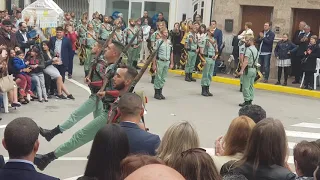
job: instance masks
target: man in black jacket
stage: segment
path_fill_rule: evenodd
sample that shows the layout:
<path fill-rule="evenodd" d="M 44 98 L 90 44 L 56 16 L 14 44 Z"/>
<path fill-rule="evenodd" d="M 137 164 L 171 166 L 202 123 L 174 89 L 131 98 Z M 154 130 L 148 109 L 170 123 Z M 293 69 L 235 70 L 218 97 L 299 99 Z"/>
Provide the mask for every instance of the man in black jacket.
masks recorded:
<path fill-rule="evenodd" d="M 1 154 L 0 156 L 0 168 L 3 168 L 5 164 L 4 158 Z"/>
<path fill-rule="evenodd" d="M 305 22 L 300 22 L 299 29 L 300 27 L 300 31 L 297 31 L 293 39 L 293 43 L 294 43 L 299 46 L 297 51 L 295 55 L 293 55 L 292 60 L 292 73 L 294 74 L 295 78 L 295 80 L 291 83 L 295 84 L 299 84 L 300 83 L 301 75 L 302 77 L 301 61 L 304 56 L 304 52 L 307 50 L 310 39 L 310 38 L 312 35 L 312 33 L 310 31 L 310 26 L 306 25 L 305 24 Z M 303 27 L 302 27 L 303 25 L 305 26 Z"/>
<path fill-rule="evenodd" d="M 148 24 L 151 28 L 153 23 L 152 20 L 153 19 L 148 16 L 148 11 L 144 11 L 144 14 L 142 18 L 141 16 L 141 22 L 144 23 L 146 18 L 148 20 Z"/>
<path fill-rule="evenodd" d="M 24 22 L 20 22 L 18 26 L 19 26 L 19 30 L 16 33 L 16 38 L 17 40 L 20 45 L 20 47 L 23 52 L 27 52 L 30 47 L 30 46 L 35 44 L 35 40 L 32 40 L 28 33 L 27 34 L 28 29 L 27 24 Z"/>

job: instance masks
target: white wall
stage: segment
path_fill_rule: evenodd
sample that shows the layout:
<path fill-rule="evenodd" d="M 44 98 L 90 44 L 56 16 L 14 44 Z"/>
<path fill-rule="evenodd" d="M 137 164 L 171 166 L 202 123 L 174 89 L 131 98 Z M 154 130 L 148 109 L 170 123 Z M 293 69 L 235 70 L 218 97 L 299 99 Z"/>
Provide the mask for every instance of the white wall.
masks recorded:
<path fill-rule="evenodd" d="M 0 10 L 5 10 L 6 8 L 6 4 L 4 0 L 0 0 Z"/>
<path fill-rule="evenodd" d="M 98 14 L 105 14 L 106 1 L 109 1 L 107 0 L 89 0 L 89 19 L 91 19 L 93 13 L 97 11 L 98 12 L 100 13 Z"/>

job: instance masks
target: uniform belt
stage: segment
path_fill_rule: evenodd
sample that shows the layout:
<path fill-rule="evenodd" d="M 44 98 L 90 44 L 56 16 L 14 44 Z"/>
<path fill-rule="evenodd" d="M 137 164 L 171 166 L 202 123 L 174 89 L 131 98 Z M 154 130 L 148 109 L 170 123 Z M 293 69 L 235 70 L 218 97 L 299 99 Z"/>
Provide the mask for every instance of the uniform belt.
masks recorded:
<path fill-rule="evenodd" d="M 165 61 L 169 61 L 170 60 L 161 59 L 160 58 L 156 60 L 167 62 Z"/>
<path fill-rule="evenodd" d="M 196 50 L 187 49 L 187 51 L 194 52 L 196 52 Z"/>
<path fill-rule="evenodd" d="M 203 55 L 208 58 L 213 58 L 214 56 L 207 55 Z"/>
<path fill-rule="evenodd" d="M 132 44 L 131 47 L 133 47 L 137 45 L 138 44 Z"/>
<path fill-rule="evenodd" d="M 98 39 L 101 40 L 106 41 L 106 39 L 100 38 Z"/>

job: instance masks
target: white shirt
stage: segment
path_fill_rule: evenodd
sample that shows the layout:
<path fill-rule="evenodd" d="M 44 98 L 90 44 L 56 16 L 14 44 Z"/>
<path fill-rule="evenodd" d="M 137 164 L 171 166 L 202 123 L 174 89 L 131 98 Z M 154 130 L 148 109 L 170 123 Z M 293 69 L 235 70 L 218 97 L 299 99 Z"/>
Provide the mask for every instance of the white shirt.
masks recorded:
<path fill-rule="evenodd" d="M 151 28 L 149 25 L 144 25 L 142 26 L 143 34 L 143 41 L 146 41 L 149 37 L 150 32 Z"/>
<path fill-rule="evenodd" d="M 33 166 L 34 166 L 33 162 L 27 160 L 21 159 L 9 159 L 8 162 L 17 162 L 29 164 Z"/>
<path fill-rule="evenodd" d="M 20 32 L 24 39 L 24 41 L 22 42 L 27 43 L 28 42 L 27 33 L 25 32 L 23 32 L 19 30 L 19 32 Z M 25 55 L 29 50 L 29 48 L 25 48 Z"/>

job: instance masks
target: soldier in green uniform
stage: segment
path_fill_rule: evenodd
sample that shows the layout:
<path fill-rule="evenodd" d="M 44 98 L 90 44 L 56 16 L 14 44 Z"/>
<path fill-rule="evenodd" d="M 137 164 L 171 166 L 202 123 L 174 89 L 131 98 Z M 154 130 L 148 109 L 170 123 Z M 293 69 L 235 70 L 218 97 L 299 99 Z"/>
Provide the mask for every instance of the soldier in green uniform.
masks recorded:
<path fill-rule="evenodd" d="M 151 43 L 151 47 L 154 48 L 155 44 L 156 41 L 161 38 L 160 28 L 161 30 L 164 26 L 165 28 L 164 22 L 157 22 L 157 31 L 156 31 L 151 35 L 150 39 Z M 151 73 L 151 78 L 152 76 L 151 83 L 154 84 L 155 76 L 155 72 L 153 71 L 152 72 L 150 71 Z M 153 62 L 151 65 L 151 67 L 153 66 Z M 151 69 L 149 70 L 154 70 L 151 68 Z"/>
<path fill-rule="evenodd" d="M 63 132 L 69 129 L 78 122 L 88 115 L 93 112 L 93 114 L 94 118 L 95 118 L 100 115 L 103 111 L 103 105 L 101 100 L 96 98 L 98 97 L 95 94 L 99 91 L 101 87 L 93 86 L 94 82 L 102 81 L 102 77 L 104 77 L 106 72 L 107 64 L 104 60 L 100 58 L 96 64 L 91 63 L 91 68 L 95 68 L 93 69 L 91 77 L 87 77 L 86 76 L 85 81 L 88 85 L 90 87 L 91 93 L 88 100 L 83 103 L 78 109 L 71 113 L 71 114 L 67 120 L 63 123 L 55 128 L 51 130 L 47 130 L 40 127 L 40 132 L 42 136 L 46 138 L 47 141 L 49 141 L 55 136 L 58 134 Z M 102 49 L 102 43 L 97 42 L 94 46 L 91 53 L 90 53 L 92 57 L 95 55 L 99 54 Z M 98 99 L 98 104 L 97 102 Z"/>
<path fill-rule="evenodd" d="M 192 29 L 187 36 L 186 42 L 185 43 L 185 47 L 188 53 L 188 58 L 187 63 L 185 67 L 185 81 L 189 82 L 193 81 L 194 82 L 197 80 L 191 77 L 195 66 L 197 55 L 199 51 L 198 48 L 198 41 L 196 37 L 197 29 L 197 27 L 193 23 Z"/>
<path fill-rule="evenodd" d="M 90 22 L 93 26 L 95 32 L 98 38 L 99 31 L 101 26 L 101 22 L 99 18 L 99 16 L 100 16 L 98 12 L 95 12 L 93 16 L 94 16 L 94 19 L 91 21 Z"/>
<path fill-rule="evenodd" d="M 80 61 L 80 65 L 83 65 L 85 60 L 85 40 L 87 33 L 87 20 L 86 18 L 82 18 L 81 20 L 81 24 L 77 27 L 77 33 L 79 34 L 78 38 L 79 38 L 80 47 L 79 56 Z"/>
<path fill-rule="evenodd" d="M 210 94 L 209 88 L 212 79 L 214 66 L 215 66 L 215 61 L 218 56 L 218 46 L 214 38 L 213 39 L 214 29 L 212 28 L 210 28 L 207 33 L 207 35 L 199 45 L 201 53 L 202 54 L 203 54 L 205 58 L 205 62 L 201 62 L 205 65 L 204 66 L 202 74 L 201 87 L 202 85 L 202 91 L 201 95 L 204 96 L 213 96 L 211 92 Z"/>
<path fill-rule="evenodd" d="M 116 28 L 116 32 L 113 38 L 113 40 L 114 40 L 121 43 L 121 44 L 125 45 L 124 33 L 121 29 L 121 26 L 119 18 L 118 20 L 117 18 L 114 22 L 114 28 Z"/>
<path fill-rule="evenodd" d="M 239 62 L 241 68 L 241 66 L 244 58 L 245 48 L 246 50 L 245 44 L 242 40 L 240 41 L 239 42 Z M 240 92 L 242 92 L 242 86 L 243 76 L 240 76 Z"/>
<path fill-rule="evenodd" d="M 100 115 L 99 115 L 85 126 L 74 134 L 71 139 L 70 139 L 60 146 L 55 150 L 47 154 L 41 155 L 36 155 L 34 162 L 40 170 L 44 170 L 48 164 L 56 159 L 65 155 L 71 152 L 85 144 L 92 141 L 98 131 L 102 127 L 107 123 L 108 119 L 108 108 L 105 108 Z M 120 57 L 123 49 L 123 45 L 117 42 L 114 42 L 109 44 L 106 48 L 105 52 L 104 57 L 109 64 L 107 70 L 115 71 L 115 64 Z M 131 82 L 137 73 L 136 70 L 134 75 L 127 75 L 126 72 L 129 72 L 128 68 L 120 68 L 125 69 L 123 74 L 121 74 L 121 78 L 124 78 L 124 80 L 117 81 L 120 76 L 118 76 L 118 70 L 117 73 L 113 78 L 113 81 L 108 82 L 108 88 L 113 88 L 121 92 L 123 91 L 125 92 L 128 90 L 123 88 L 129 88 Z M 55 131 L 50 133 L 54 133 L 53 137 L 58 134 L 62 133 L 60 128 L 55 128 Z M 99 97 L 107 95 L 107 91 L 100 92 L 100 90 L 97 94 Z M 72 127 L 76 122 L 70 124 Z M 108 104 L 109 107 L 109 101 Z"/>
<path fill-rule="evenodd" d="M 141 20 L 139 17 L 136 21 L 135 27 L 136 29 L 136 33 L 139 29 L 140 31 L 140 32 L 138 36 L 137 37 L 138 42 L 138 46 L 135 59 L 134 60 L 134 66 L 136 69 L 140 69 L 137 65 L 138 61 L 140 57 L 141 47 L 142 49 L 143 34 L 143 30 L 141 28 Z"/>
<path fill-rule="evenodd" d="M 97 39 L 96 36 L 95 32 L 91 23 L 89 23 L 87 29 L 86 37 L 84 41 L 85 46 L 86 54 L 84 61 L 84 68 L 85 76 L 86 76 L 90 69 L 90 65 L 92 61 L 92 57 L 91 54 L 92 49 L 95 44 Z"/>
<path fill-rule="evenodd" d="M 139 45 L 138 40 L 139 39 L 135 38 L 131 46 L 128 50 L 128 60 L 127 65 L 129 66 L 136 67 L 137 63 L 137 55 L 139 52 Z M 130 19 L 129 22 L 129 27 L 127 27 L 124 31 L 125 40 L 125 44 L 128 44 L 134 36 L 137 31 L 138 31 L 135 27 L 135 21 L 134 19 Z"/>
<path fill-rule="evenodd" d="M 111 19 L 107 16 L 104 17 L 104 22 L 105 23 L 101 24 L 100 28 L 99 37 L 100 40 L 104 40 L 104 41 L 108 38 L 112 31 L 112 27 L 110 23 L 111 21 Z"/>
<path fill-rule="evenodd" d="M 244 55 L 244 59 L 242 64 L 240 73 L 239 74 L 243 76 L 242 79 L 242 84 L 243 88 L 242 88 L 244 100 L 244 103 L 240 104 L 238 105 L 242 107 L 242 106 L 251 105 L 254 97 L 254 82 L 256 75 L 257 71 L 256 66 L 257 68 L 258 51 L 254 45 L 254 37 L 250 35 L 246 35 L 245 38 L 245 43 L 246 49 Z"/>
<path fill-rule="evenodd" d="M 159 50 L 156 57 L 154 58 L 153 63 L 153 67 L 152 67 L 155 72 L 155 78 L 154 85 L 155 93 L 154 98 L 160 100 L 165 99 L 165 98 L 162 93 L 163 88 L 168 71 L 170 65 L 171 70 L 174 64 L 173 61 L 172 45 L 170 41 L 169 39 L 168 41 L 168 30 L 164 27 L 160 30 L 161 38 L 157 40 L 155 44 L 154 49 L 155 50 L 159 48 Z M 162 45 L 160 47 L 160 43 L 163 41 Z"/>

